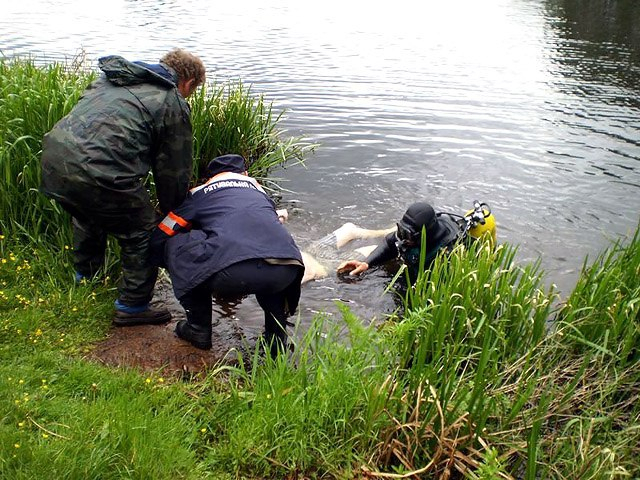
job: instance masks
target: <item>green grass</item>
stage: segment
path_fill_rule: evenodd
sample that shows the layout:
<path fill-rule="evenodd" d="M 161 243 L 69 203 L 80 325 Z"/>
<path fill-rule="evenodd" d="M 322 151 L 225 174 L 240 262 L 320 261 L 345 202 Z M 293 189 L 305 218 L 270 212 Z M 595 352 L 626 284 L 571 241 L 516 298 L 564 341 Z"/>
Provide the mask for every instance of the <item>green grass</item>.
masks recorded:
<path fill-rule="evenodd" d="M 124 369 L 114 370 L 83 360 L 94 344 L 105 337 L 108 332 L 115 294 L 113 281 L 107 277 L 100 282 L 77 284 L 44 274 L 54 264 L 60 272 L 69 271 L 68 252 L 56 256 L 27 248 L 9 249 L 3 239 L 0 265 L 0 432 L 0 478 L 201 478 L 203 473 L 195 446 L 205 437 L 202 431 L 209 419 L 202 416 L 207 411 L 193 398 L 197 385 L 183 385 L 156 372 L 142 372 Z"/>
<path fill-rule="evenodd" d="M 640 325 L 637 314 L 640 310 L 640 244 L 640 230 L 637 230 L 629 245 L 624 247 L 619 240 L 597 258 L 589 268 L 586 261 L 576 286 L 559 313 L 556 320 L 559 326 L 564 329 L 569 340 L 577 351 L 596 348 L 605 361 L 615 362 L 620 367 L 636 364 L 640 361 Z"/>
<path fill-rule="evenodd" d="M 274 361 L 255 356 L 239 363 L 247 367 L 212 366 L 206 377 L 188 384 L 162 373 L 106 368 L 82 359 L 108 331 L 114 293 L 112 279 L 77 285 L 68 279 L 45 275 L 53 264 L 58 272 L 69 271 L 68 251 L 54 253 L 8 246 L 4 238 L 0 263 L 0 386 L 0 475 L 9 478 L 39 478 L 50 473 L 62 478 L 285 478 L 358 478 L 362 475 L 398 475 L 440 478 L 462 472 L 469 478 L 632 478 L 640 473 L 640 366 L 602 347 L 611 336 L 578 342 L 572 333 L 581 326 L 578 318 L 569 326 L 567 318 L 540 328 L 556 294 L 541 289 L 543 277 L 536 266 L 516 266 L 511 247 L 501 246 L 494 252 L 481 246 L 455 250 L 448 263 L 438 260 L 430 277 L 421 278 L 415 291 L 429 295 L 421 302 L 416 295 L 403 316 L 379 326 L 365 326 L 344 306 L 342 320 L 318 317 L 290 358 L 281 357 Z M 628 245 L 618 244 L 603 256 L 620 274 L 608 279 L 610 289 L 637 288 L 632 252 L 639 248 L 636 239 Z M 637 326 L 638 306 L 631 298 L 627 313 Z M 597 261 L 582 274 L 587 278 L 602 266 Z"/>
<path fill-rule="evenodd" d="M 61 226 L 69 223 L 61 209 L 38 192 L 41 177 L 40 158 L 43 135 L 51 129 L 55 123 L 73 107 L 84 88 L 95 75 L 77 69 L 72 65 L 65 67 L 59 64 L 37 67 L 32 60 L 8 60 L 0 57 L 0 232 L 13 236 L 18 235 L 31 239 L 46 236 L 51 244 L 56 244 L 58 248 L 70 242 L 70 227 L 59 230 Z"/>
<path fill-rule="evenodd" d="M 79 361 L 70 361 L 62 356 L 43 352 L 33 354 L 27 363 L 3 365 L 0 381 L 3 405 L 11 405 L 10 409 L 3 408 L 0 435 L 4 440 L 0 449 L 0 476 L 7 478 L 175 478 L 192 469 L 194 479 L 198 470 L 195 451 L 191 446 L 198 441 L 197 405 L 190 405 L 176 386 L 165 386 L 157 376 L 149 377 L 149 384 L 138 373 L 122 371 L 115 375 L 105 369 Z"/>
<path fill-rule="evenodd" d="M 611 336 L 578 342 L 572 333 L 581 327 L 579 318 L 569 325 L 566 317 L 542 329 L 537 324 L 552 313 L 553 291 L 543 293 L 541 273 L 536 266 L 516 266 L 512 248 L 503 245 L 494 252 L 482 247 L 456 250 L 448 262 L 437 262 L 430 277 L 421 278 L 415 291 L 430 294 L 422 303 L 415 295 L 402 318 L 395 318 L 378 327 L 365 326 L 344 307 L 342 320 L 318 317 L 290 357 L 273 361 L 256 356 L 239 363 L 248 367 L 212 367 L 206 377 L 192 383 L 162 377 L 163 373 L 104 368 L 81 358 L 108 332 L 114 291 L 111 279 L 80 285 L 45 274 L 53 263 L 61 271 L 69 270 L 67 250 L 55 254 L 9 247 L 4 240 L 0 262 L 1 364 L 0 474 L 9 478 L 38 478 L 50 472 L 62 478 L 194 478 L 208 475 L 212 478 L 357 478 L 366 471 L 370 475 L 412 475 L 441 478 L 460 470 L 469 478 L 632 478 L 640 473 L 640 366 L 601 347 Z M 617 244 L 602 256 L 620 274 L 609 278 L 609 289 L 637 288 L 632 254 L 638 247 L 636 238 L 628 245 Z M 637 326 L 638 305 L 630 300 L 629 314 Z M 597 261 L 582 274 L 587 279 L 603 265 Z"/>

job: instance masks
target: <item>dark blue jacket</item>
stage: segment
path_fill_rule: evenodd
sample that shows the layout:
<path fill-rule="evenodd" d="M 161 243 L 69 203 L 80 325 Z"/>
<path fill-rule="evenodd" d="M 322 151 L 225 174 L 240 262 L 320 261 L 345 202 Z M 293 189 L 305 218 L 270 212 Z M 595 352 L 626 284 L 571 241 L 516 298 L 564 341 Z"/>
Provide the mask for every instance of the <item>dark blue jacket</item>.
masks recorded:
<path fill-rule="evenodd" d="M 302 263 L 301 253 L 287 229 L 279 222 L 274 203 L 253 178 L 236 173 L 224 172 L 213 177 L 205 184 L 191 190 L 183 204 L 168 215 L 153 232 L 151 245 L 154 264 L 168 268 L 171 277 L 175 294 L 179 298 L 217 272 L 237 262 L 252 259 L 294 259 Z"/>

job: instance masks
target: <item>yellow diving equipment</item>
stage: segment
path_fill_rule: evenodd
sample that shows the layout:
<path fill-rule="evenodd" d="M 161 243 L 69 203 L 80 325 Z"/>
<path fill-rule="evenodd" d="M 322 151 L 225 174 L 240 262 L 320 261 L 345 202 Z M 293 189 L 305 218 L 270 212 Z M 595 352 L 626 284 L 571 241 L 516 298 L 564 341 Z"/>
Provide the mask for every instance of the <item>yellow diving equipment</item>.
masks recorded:
<path fill-rule="evenodd" d="M 497 234 L 495 218 L 492 213 L 490 207 L 485 203 L 480 203 L 476 200 L 474 203 L 474 209 L 466 212 L 464 216 L 467 222 L 469 222 L 469 236 L 475 239 L 479 239 L 483 237 L 489 236 L 492 247 L 496 245 L 497 238 Z"/>

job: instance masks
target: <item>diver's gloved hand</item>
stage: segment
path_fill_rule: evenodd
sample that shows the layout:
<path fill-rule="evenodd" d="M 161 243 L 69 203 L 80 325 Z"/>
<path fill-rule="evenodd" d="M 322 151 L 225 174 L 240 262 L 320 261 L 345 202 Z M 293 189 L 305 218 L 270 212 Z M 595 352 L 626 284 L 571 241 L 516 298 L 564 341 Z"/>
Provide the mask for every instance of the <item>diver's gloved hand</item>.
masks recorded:
<path fill-rule="evenodd" d="M 337 269 L 338 274 L 349 272 L 349 275 L 354 276 L 364 272 L 369 269 L 369 264 L 365 262 L 354 260 L 349 260 L 351 261 L 346 261 L 340 264 Z"/>

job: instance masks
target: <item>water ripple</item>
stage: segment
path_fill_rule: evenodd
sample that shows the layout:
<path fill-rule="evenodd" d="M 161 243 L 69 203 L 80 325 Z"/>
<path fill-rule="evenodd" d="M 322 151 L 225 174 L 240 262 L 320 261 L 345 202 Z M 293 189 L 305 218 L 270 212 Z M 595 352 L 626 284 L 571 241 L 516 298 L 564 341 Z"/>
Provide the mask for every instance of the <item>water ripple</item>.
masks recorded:
<path fill-rule="evenodd" d="M 479 196 L 493 205 L 504 239 L 518 243 L 525 258 L 543 254 L 552 272 L 573 271 L 586 253 L 600 249 L 612 232 L 624 233 L 637 224 L 640 210 L 640 138 L 640 66 L 633 48 L 580 26 L 604 24 L 591 18 L 563 18 L 553 0 L 465 2 L 402 2 L 392 8 L 329 1 L 314 5 L 313 15 L 300 5 L 282 0 L 255 2 L 240 11 L 235 3 L 167 2 L 114 0 L 87 8 L 82 0 L 27 0 L 8 3 L 0 20 L 1 44 L 5 55 L 36 54 L 45 61 L 65 60 L 84 50 L 89 61 L 110 52 L 152 61 L 174 45 L 190 49 L 204 58 L 210 78 L 222 82 L 239 79 L 288 113 L 282 127 L 322 145 L 302 169 L 289 168 L 282 175 L 295 192 L 290 199 L 303 211 L 300 228 L 290 225 L 296 235 L 323 234 L 347 220 L 392 225 L 400 210 L 416 198 L 424 197 L 457 211 Z M 606 28 L 616 28 L 611 18 Z"/>

